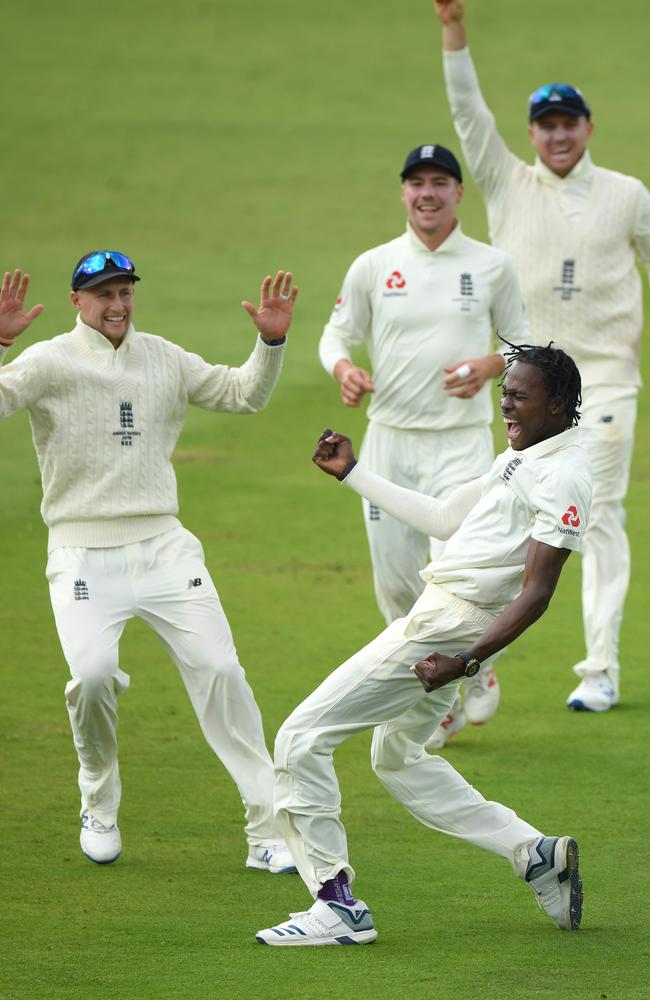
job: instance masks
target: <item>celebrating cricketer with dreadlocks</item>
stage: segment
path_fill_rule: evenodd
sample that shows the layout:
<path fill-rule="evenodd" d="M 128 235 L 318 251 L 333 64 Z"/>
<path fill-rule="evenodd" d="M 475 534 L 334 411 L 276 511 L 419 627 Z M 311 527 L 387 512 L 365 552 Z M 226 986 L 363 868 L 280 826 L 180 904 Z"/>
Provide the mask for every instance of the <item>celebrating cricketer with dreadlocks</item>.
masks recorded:
<path fill-rule="evenodd" d="M 388 513 L 424 533 L 447 541 L 443 553 L 420 572 L 426 587 L 410 611 L 332 673 L 287 719 L 276 738 L 274 806 L 278 823 L 302 878 L 315 900 L 310 909 L 257 933 L 258 941 L 272 945 L 368 944 L 378 936 L 369 907 L 352 893 L 355 873 L 349 862 L 345 830 L 340 821 L 340 794 L 332 759 L 334 750 L 349 736 L 373 726 L 372 767 L 385 788 L 423 824 L 467 841 L 506 858 L 559 928 L 577 931 L 582 914 L 582 884 L 579 876 L 577 843 L 569 836 L 546 836 L 500 803 L 485 800 L 446 760 L 425 751 L 425 744 L 454 701 L 461 680 L 486 668 L 492 657 L 533 624 L 545 612 L 569 554 L 580 549 L 591 500 L 591 481 L 577 426 L 581 401 L 580 375 L 571 357 L 554 347 L 509 346 L 500 404 L 510 446 L 496 458 L 489 472 L 458 488 L 444 501 L 400 487 L 357 465 L 349 438 L 327 429 L 320 437 L 312 460 L 323 470 Z"/>

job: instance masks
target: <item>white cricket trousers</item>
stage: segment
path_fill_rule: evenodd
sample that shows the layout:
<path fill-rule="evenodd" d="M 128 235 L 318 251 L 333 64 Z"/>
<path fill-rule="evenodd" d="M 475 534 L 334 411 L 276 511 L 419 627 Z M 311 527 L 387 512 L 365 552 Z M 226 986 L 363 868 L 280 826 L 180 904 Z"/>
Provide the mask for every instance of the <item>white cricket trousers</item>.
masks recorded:
<path fill-rule="evenodd" d="M 369 421 L 360 453 L 360 462 L 366 468 L 401 486 L 443 499 L 457 487 L 481 475 L 489 469 L 494 457 L 492 437 L 489 427 L 483 426 L 437 431 L 397 429 Z M 426 536 L 385 513 L 363 498 L 362 505 L 373 570 L 375 595 L 379 609 L 388 624 L 407 614 L 423 590 L 424 584 L 419 575 L 420 570 L 439 555 L 445 543 Z"/>
<path fill-rule="evenodd" d="M 606 671 L 618 692 L 619 666 L 618 657 L 619 637 L 624 605 L 630 579 L 630 548 L 625 529 L 625 511 L 623 506 L 628 486 L 633 449 L 637 402 L 637 391 L 631 388 L 598 386 L 586 390 L 580 423 L 581 441 L 589 456 L 593 482 L 593 495 L 588 527 L 583 542 L 582 577 L 582 597 L 586 658 L 573 668 L 578 675 Z"/>
<path fill-rule="evenodd" d="M 204 561 L 203 549 L 194 535 L 180 526 L 141 542 L 107 549 L 59 548 L 51 552 L 46 570 L 58 635 L 72 678 L 64 691 L 78 758 L 82 811 L 88 809 L 106 825 L 116 822 L 121 794 L 117 748 L 118 696 L 128 688 L 131 678 L 119 667 L 119 642 L 128 619 L 139 617 L 154 629 L 178 668 L 206 739 L 236 783 L 245 807 L 247 839 L 253 844 L 270 843 L 278 839 L 272 808 L 273 768 L 264 740 L 261 716 L 236 654 L 230 628 Z"/>
<path fill-rule="evenodd" d="M 503 805 L 486 800 L 444 758 L 427 754 L 423 743 L 448 712 L 457 693 L 458 681 L 427 694 L 409 667 L 435 650 L 451 656 L 483 635 L 494 619 L 473 605 L 429 583 L 407 617 L 395 621 L 371 643 L 340 666 L 291 714 L 279 731 L 275 746 L 275 806 L 278 823 L 306 886 L 315 897 L 322 884 L 344 870 L 352 884 L 355 873 L 349 863 L 345 830 L 340 820 L 341 797 L 333 763 L 333 752 L 347 737 L 373 726 L 372 767 L 383 785 L 421 824 L 470 842 L 510 860 L 517 874 L 523 877 L 528 860 L 527 845 L 542 834 Z"/>

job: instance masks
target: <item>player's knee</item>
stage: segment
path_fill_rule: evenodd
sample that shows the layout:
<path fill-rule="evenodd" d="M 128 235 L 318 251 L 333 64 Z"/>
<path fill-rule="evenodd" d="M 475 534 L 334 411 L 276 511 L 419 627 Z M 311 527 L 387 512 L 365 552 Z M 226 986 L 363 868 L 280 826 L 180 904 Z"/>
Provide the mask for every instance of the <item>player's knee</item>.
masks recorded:
<path fill-rule="evenodd" d="M 305 763 L 315 748 L 317 741 L 317 734 L 313 731 L 298 731 L 285 722 L 276 736 L 274 751 L 274 765 L 277 771 L 285 771 L 297 774 L 301 772 Z"/>
<path fill-rule="evenodd" d="M 124 690 L 127 684 L 123 683 L 120 677 L 121 672 L 112 665 L 101 661 L 87 664 L 83 672 L 72 678 L 65 688 L 66 701 L 72 705 L 83 702 L 87 704 L 114 699 Z"/>

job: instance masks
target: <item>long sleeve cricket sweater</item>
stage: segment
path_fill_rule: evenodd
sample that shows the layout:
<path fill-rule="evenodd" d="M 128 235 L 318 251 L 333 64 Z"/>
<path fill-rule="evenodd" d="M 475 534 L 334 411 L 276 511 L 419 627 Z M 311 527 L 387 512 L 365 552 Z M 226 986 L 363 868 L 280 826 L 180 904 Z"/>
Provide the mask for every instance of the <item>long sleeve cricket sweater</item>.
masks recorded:
<path fill-rule="evenodd" d="M 470 171 L 486 201 L 491 241 L 512 256 L 519 276 L 531 326 L 533 344 L 553 342 L 573 356 L 580 369 L 584 387 L 599 385 L 640 386 L 639 358 L 642 317 L 641 284 L 634 257 L 650 266 L 650 194 L 638 179 L 595 166 L 586 151 L 567 177 L 559 177 L 538 160 L 532 167 L 509 151 L 483 98 L 468 49 L 444 53 L 445 80 L 454 123 Z"/>
<path fill-rule="evenodd" d="M 130 329 L 117 351 L 105 337 L 78 319 L 75 330 L 27 348 L 16 360 L 0 368 L 0 420 L 27 407 L 43 485 L 42 517 L 49 529 L 48 551 L 58 547 L 110 547 L 139 541 L 167 530 L 177 523 L 178 504 L 176 480 L 171 459 L 189 403 L 207 410 L 246 414 L 263 410 L 279 377 L 284 351 L 280 345 L 266 345 L 259 337 L 250 358 L 239 368 L 211 364 L 165 339 Z"/>

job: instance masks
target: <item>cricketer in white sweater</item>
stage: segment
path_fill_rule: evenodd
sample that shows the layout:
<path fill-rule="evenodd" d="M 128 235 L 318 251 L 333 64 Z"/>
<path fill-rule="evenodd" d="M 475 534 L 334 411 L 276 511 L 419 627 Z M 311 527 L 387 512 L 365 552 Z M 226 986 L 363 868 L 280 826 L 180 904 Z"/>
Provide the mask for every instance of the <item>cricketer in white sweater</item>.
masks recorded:
<path fill-rule="evenodd" d="M 641 283 L 634 258 L 650 267 L 650 194 L 638 179 L 593 165 L 587 149 L 566 174 L 557 173 L 538 158 L 531 167 L 509 151 L 483 98 L 468 48 L 462 20 L 443 24 L 444 72 L 450 106 L 467 165 L 485 199 L 492 242 L 512 256 L 519 276 L 531 326 L 531 343 L 544 345 L 551 341 L 574 357 L 582 376 L 583 402 L 580 432 L 592 464 L 593 498 L 590 525 L 584 541 L 582 597 L 586 655 L 573 669 L 582 680 L 566 701 L 569 708 L 602 711 L 617 703 L 619 695 L 619 633 L 631 567 L 623 504 L 627 490 L 633 447 L 637 392 L 641 384 L 639 360 L 642 319 Z M 454 4 L 437 4 L 443 13 Z"/>
<path fill-rule="evenodd" d="M 133 281 L 128 272 L 99 282 L 91 271 L 89 289 L 77 289 L 73 278 L 73 302 L 85 303 L 99 326 L 123 325 L 123 335 L 113 337 L 84 322 L 83 304 L 74 330 L 30 347 L 0 370 L 0 420 L 27 408 L 43 484 L 42 515 L 49 529 L 47 577 L 58 634 L 72 676 L 64 691 L 78 758 L 82 817 L 81 848 L 90 860 L 106 864 L 118 859 L 122 847 L 117 818 L 121 795 L 116 736 L 118 697 L 131 683 L 119 660 L 119 642 L 128 619 L 138 616 L 157 633 L 179 669 L 206 739 L 236 782 L 247 814 L 248 866 L 277 872 L 294 866 L 277 833 L 272 804 L 273 766 L 265 744 L 261 716 L 237 656 L 230 628 L 204 560 L 201 543 L 178 522 L 177 486 L 171 459 L 189 403 L 211 411 L 251 414 L 264 408 L 281 372 L 284 340 L 297 290 L 290 288 L 291 276 L 264 279 L 260 311 L 244 302 L 260 333 L 250 358 L 239 368 L 211 364 L 161 337 L 136 331 L 130 322 Z M 0 294 L 0 341 L 8 342 L 35 317 L 20 312 L 29 278 L 6 273 Z M 103 259 L 113 251 L 88 256 Z"/>

